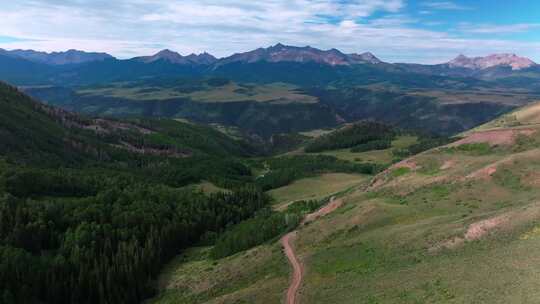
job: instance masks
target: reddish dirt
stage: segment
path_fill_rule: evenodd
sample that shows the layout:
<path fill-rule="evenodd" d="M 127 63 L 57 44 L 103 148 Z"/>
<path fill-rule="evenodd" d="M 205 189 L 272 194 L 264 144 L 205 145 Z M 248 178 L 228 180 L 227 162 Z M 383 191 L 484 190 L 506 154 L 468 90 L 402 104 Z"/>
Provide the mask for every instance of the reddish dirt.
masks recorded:
<path fill-rule="evenodd" d="M 410 170 L 415 170 L 418 168 L 419 168 L 417 164 L 414 160 L 410 159 L 406 159 L 406 160 L 401 161 L 390 167 L 390 169 L 405 168 L 412 169 Z"/>
<path fill-rule="evenodd" d="M 487 179 L 491 178 L 491 176 L 497 172 L 497 167 L 511 164 L 517 161 L 538 161 L 540 153 L 540 149 L 534 149 L 528 151 L 510 155 L 510 156 L 504 158 L 490 164 L 478 170 L 471 173 L 464 178 L 469 180 L 470 178 L 477 179 Z"/>
<path fill-rule="evenodd" d="M 292 243 L 296 237 L 297 233 L 297 229 L 282 237 L 281 243 L 284 248 L 284 251 L 293 269 L 292 278 L 287 292 L 286 299 L 286 304 L 297 304 L 297 294 L 302 282 L 304 270 L 303 266 L 294 251 Z M 343 203 L 341 199 L 335 199 L 333 196 L 328 204 L 316 211 L 306 216 L 300 225 L 304 225 L 328 214 L 340 207 Z"/>
<path fill-rule="evenodd" d="M 409 158 L 401 161 L 391 166 L 382 172 L 378 174 L 372 179 L 370 184 L 369 185 L 366 189 L 367 190 L 377 189 L 386 183 L 388 179 L 388 174 L 393 170 L 400 168 L 407 168 L 411 170 L 415 170 L 420 168 L 414 160 L 413 158 Z"/>
<path fill-rule="evenodd" d="M 336 209 L 340 207 L 343 203 L 341 199 L 337 199 L 331 198 L 331 199 L 330 203 L 329 203 L 317 211 L 307 215 L 302 222 L 301 225 L 308 223 L 326 215 L 332 212 Z"/>
<path fill-rule="evenodd" d="M 459 247 L 465 243 L 465 241 L 471 241 L 478 240 L 482 238 L 492 231 L 498 229 L 503 229 L 508 227 L 511 221 L 512 215 L 515 220 L 520 218 L 519 214 L 511 214 L 509 213 L 483 220 L 473 223 L 468 226 L 467 230 L 463 236 L 457 236 L 442 242 L 428 249 L 428 252 L 435 253 L 445 248 L 448 249 L 453 249 Z M 534 217 L 534 212 L 531 212 L 530 217 Z"/>
<path fill-rule="evenodd" d="M 466 176 L 466 179 L 478 179 L 489 180 L 493 174 L 497 173 L 497 163 L 495 163 L 478 170 Z"/>
<path fill-rule="evenodd" d="M 284 251 L 293 269 L 292 279 L 291 280 L 290 285 L 287 291 L 286 300 L 286 304 L 297 304 L 296 296 L 302 282 L 303 271 L 303 267 L 296 256 L 293 248 L 291 243 L 296 237 L 296 231 L 287 234 L 280 240 L 284 248 Z"/>
<path fill-rule="evenodd" d="M 508 216 L 504 215 L 484 220 L 471 224 L 468 229 L 464 236 L 466 240 L 470 241 L 479 239 L 488 233 L 489 231 L 502 225 L 509 221 Z"/>
<path fill-rule="evenodd" d="M 511 129 L 509 130 L 494 130 L 475 132 L 460 140 L 449 145 L 452 146 L 457 146 L 465 144 L 476 143 L 487 143 L 493 146 L 498 145 L 510 145 L 514 143 L 517 136 L 521 135 L 530 136 L 537 131 L 533 129 Z"/>
<path fill-rule="evenodd" d="M 446 170 L 452 168 L 456 163 L 456 161 L 454 160 L 446 160 L 442 165 L 440 168 L 440 170 Z"/>

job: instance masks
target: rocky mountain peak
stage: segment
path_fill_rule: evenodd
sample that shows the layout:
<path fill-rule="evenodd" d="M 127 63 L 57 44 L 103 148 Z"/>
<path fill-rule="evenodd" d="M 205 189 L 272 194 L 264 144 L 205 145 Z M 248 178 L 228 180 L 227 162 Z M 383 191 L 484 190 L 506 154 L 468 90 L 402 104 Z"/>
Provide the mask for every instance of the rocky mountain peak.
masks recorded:
<path fill-rule="evenodd" d="M 224 64 L 236 62 L 250 63 L 264 61 L 274 63 L 283 62 L 309 63 L 307 62 L 336 66 L 371 63 L 378 63 L 382 62 L 370 53 L 365 53 L 360 55 L 356 54 L 345 54 L 336 49 L 322 50 L 308 46 L 303 47 L 289 46 L 280 43 L 266 48 L 260 48 L 249 52 L 236 54 L 222 60 L 220 64 Z"/>
<path fill-rule="evenodd" d="M 461 54 L 454 59 L 448 63 L 450 67 L 458 67 L 479 70 L 500 66 L 508 66 L 512 68 L 512 70 L 519 70 L 531 67 L 537 64 L 530 59 L 523 57 L 517 56 L 516 54 L 506 53 L 500 54 L 494 54 L 484 57 L 468 57 L 462 54 Z"/>

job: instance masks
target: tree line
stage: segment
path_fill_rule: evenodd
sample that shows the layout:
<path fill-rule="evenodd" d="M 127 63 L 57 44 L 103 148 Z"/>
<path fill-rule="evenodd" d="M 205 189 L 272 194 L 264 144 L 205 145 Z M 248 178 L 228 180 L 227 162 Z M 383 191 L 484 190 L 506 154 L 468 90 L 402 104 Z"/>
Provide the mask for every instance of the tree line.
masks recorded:
<path fill-rule="evenodd" d="M 328 150 L 332 150 L 357 147 L 374 141 L 390 141 L 395 137 L 396 133 L 391 126 L 371 121 L 362 121 L 342 128 L 331 133 L 316 138 L 305 147 L 305 151 L 309 153 L 314 153 Z"/>
<path fill-rule="evenodd" d="M 295 180 L 328 172 L 356 173 L 365 174 L 375 174 L 384 169 L 384 165 L 372 163 L 353 163 L 348 161 L 337 159 L 336 157 L 324 155 L 297 155 L 295 156 L 287 156 L 271 158 L 263 160 L 268 171 L 263 175 L 256 178 L 255 183 L 264 191 L 288 185 Z"/>

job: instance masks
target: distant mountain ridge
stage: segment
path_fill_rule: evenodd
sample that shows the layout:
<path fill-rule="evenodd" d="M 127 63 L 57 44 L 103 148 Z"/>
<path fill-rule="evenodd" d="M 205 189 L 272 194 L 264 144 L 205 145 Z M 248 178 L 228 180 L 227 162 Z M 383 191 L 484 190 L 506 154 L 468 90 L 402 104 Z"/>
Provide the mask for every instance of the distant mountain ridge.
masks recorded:
<path fill-rule="evenodd" d="M 326 51 L 308 46 L 304 47 L 288 46 L 278 43 L 277 45 L 266 48 L 261 48 L 248 52 L 235 54 L 226 58 L 219 60 L 218 64 L 222 65 L 235 62 L 252 63 L 264 61 L 276 63 L 279 62 L 295 62 L 299 63 L 312 62 L 334 66 L 360 64 L 377 64 L 383 62 L 370 53 L 354 54 L 345 54 L 336 49 L 332 49 Z"/>
<path fill-rule="evenodd" d="M 52 53 L 16 50 L 12 51 L 0 50 L 0 79 L 18 85 L 53 85 L 72 86 L 160 78 L 220 77 L 242 82 L 264 83 L 283 82 L 303 86 L 318 86 L 332 83 L 342 85 L 366 85 L 378 83 L 392 84 L 404 87 L 438 87 L 457 83 L 453 80 L 448 82 L 446 78 L 464 78 L 457 81 L 467 86 L 478 84 L 478 81 L 499 81 L 498 85 L 513 87 L 518 85 L 540 91 L 540 66 L 529 59 L 512 54 L 496 54 L 483 57 L 468 57 L 461 55 L 449 62 L 434 65 L 384 62 L 369 52 L 348 54 L 335 49 L 323 50 L 308 46 L 302 47 L 279 44 L 219 58 L 207 53 L 182 55 L 172 50 L 166 49 L 149 56 L 142 56 L 129 59 L 118 59 L 105 53 L 90 53 L 74 50 Z"/>
<path fill-rule="evenodd" d="M 205 65 L 209 65 L 214 63 L 219 60 L 212 55 L 206 53 L 198 54 L 191 54 L 187 56 L 183 56 L 176 52 L 172 51 L 168 49 L 165 49 L 151 56 L 145 56 L 133 58 L 132 60 L 137 60 L 146 63 L 150 63 L 155 62 L 161 60 L 171 63 L 176 64 L 180 64 L 184 65 L 186 64 Z"/>
<path fill-rule="evenodd" d="M 169 49 L 161 50 L 153 55 L 136 57 L 119 61 L 134 61 L 148 64 L 160 61 L 180 65 L 211 65 L 220 66 L 235 63 L 243 63 L 248 64 L 260 62 L 277 63 L 289 62 L 300 63 L 314 63 L 332 66 L 346 66 L 360 64 L 378 64 L 385 63 L 370 52 L 346 54 L 337 49 L 323 50 L 309 46 L 302 47 L 279 44 L 265 48 L 261 48 L 241 53 L 237 53 L 227 57 L 218 58 L 206 52 L 198 54 L 192 54 L 185 56 Z M 50 53 L 31 50 L 8 50 L 0 49 L 0 55 L 22 59 L 41 64 L 54 65 L 76 64 L 101 61 L 108 59 L 118 59 L 106 53 L 88 52 L 73 49 L 63 52 L 54 52 Z M 519 56 L 515 54 L 502 53 L 489 55 L 484 57 L 468 57 L 462 54 L 446 63 L 431 65 L 414 64 L 414 65 L 427 67 L 446 66 L 450 68 L 477 70 L 482 70 L 494 67 L 505 66 L 510 67 L 514 70 L 520 70 L 532 67 L 539 66 L 529 58 Z M 398 64 L 404 66 L 413 64 Z"/>
<path fill-rule="evenodd" d="M 109 59 L 113 59 L 114 57 L 106 53 L 90 52 L 81 51 L 72 49 L 64 52 L 53 52 L 49 53 L 45 52 L 30 50 L 11 50 L 11 51 L 0 49 L 0 55 L 3 55 L 27 60 L 36 63 L 51 65 L 55 65 L 78 64 Z"/>
<path fill-rule="evenodd" d="M 160 60 L 175 64 L 186 65 L 213 65 L 220 66 L 232 63 L 246 63 L 246 64 L 259 62 L 280 63 L 278 62 L 315 63 L 333 66 L 360 64 L 377 64 L 383 62 L 372 54 L 368 52 L 360 54 L 345 54 L 336 49 L 326 50 L 322 50 L 308 46 L 304 47 L 288 46 L 278 43 L 279 44 L 265 48 L 259 48 L 255 50 L 242 53 L 237 53 L 230 56 L 219 59 L 208 53 L 196 54 L 191 54 L 187 56 L 183 56 L 177 52 L 167 49 L 160 51 L 154 55 L 138 57 L 130 59 L 146 63 L 152 63 Z"/>
<path fill-rule="evenodd" d="M 455 67 L 466 68 L 476 70 L 481 70 L 497 66 L 508 66 L 512 68 L 512 70 L 519 70 L 532 67 L 538 65 L 533 61 L 524 57 L 520 57 L 515 54 L 502 53 L 504 54 L 494 54 L 484 57 L 468 57 L 461 54 L 447 64 L 451 67 Z"/>

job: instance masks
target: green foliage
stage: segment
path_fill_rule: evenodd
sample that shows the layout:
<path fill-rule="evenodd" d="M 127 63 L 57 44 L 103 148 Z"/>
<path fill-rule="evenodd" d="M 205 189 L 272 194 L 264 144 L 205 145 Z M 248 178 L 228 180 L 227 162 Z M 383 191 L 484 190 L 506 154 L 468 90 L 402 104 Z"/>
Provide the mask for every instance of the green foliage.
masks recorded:
<path fill-rule="evenodd" d="M 351 149 L 350 151 L 354 153 L 370 151 L 387 149 L 392 147 L 392 140 L 390 139 L 383 139 L 379 140 L 376 140 L 370 141 L 366 143 L 358 145 L 352 148 Z"/>
<path fill-rule="evenodd" d="M 451 189 L 450 186 L 446 185 L 434 185 L 430 190 L 435 199 L 442 199 L 446 197 L 450 194 Z"/>
<path fill-rule="evenodd" d="M 526 186 L 522 184 L 520 176 L 517 175 L 508 169 L 506 168 L 502 168 L 497 170 L 493 176 L 496 183 L 502 186 L 514 191 L 518 191 L 525 190 Z"/>
<path fill-rule="evenodd" d="M 7 171 L 4 175 L 4 187 L 7 192 L 19 197 L 54 196 L 81 197 L 95 195 L 98 189 L 106 177 L 103 176 L 99 177 L 89 175 L 67 170 L 50 171 L 41 169 L 20 169 L 18 170 Z"/>
<path fill-rule="evenodd" d="M 411 169 L 406 167 L 401 167 L 392 171 L 391 174 L 394 177 L 398 177 L 407 174 L 411 171 Z"/>
<path fill-rule="evenodd" d="M 209 128 L 165 120 L 135 120 L 123 121 L 83 118 L 61 110 L 38 104 L 12 87 L 0 83 L 0 301 L 9 303 L 138 303 L 153 294 L 152 283 L 162 266 L 181 250 L 198 242 L 203 236 L 218 235 L 228 227 L 248 218 L 269 205 L 269 198 L 252 185 L 251 171 L 237 158 L 252 153 L 249 147 Z M 178 188 L 204 179 L 234 191 L 205 195 L 199 191 L 186 191 Z"/>
<path fill-rule="evenodd" d="M 521 152 L 535 148 L 536 148 L 540 147 L 540 143 L 538 139 L 536 137 L 523 135 L 524 134 L 521 134 L 516 137 L 515 142 L 512 146 L 512 151 L 515 152 Z"/>
<path fill-rule="evenodd" d="M 265 209 L 261 211 L 254 217 L 244 221 L 230 228 L 218 238 L 210 254 L 212 258 L 217 259 L 229 256 L 236 253 L 252 248 L 285 233 L 293 230 L 300 222 L 304 215 L 315 211 L 320 208 L 325 201 L 309 200 L 311 201 L 299 201 L 290 205 L 285 212 L 276 212 L 269 209 Z"/>
<path fill-rule="evenodd" d="M 157 160 L 151 156 L 172 156 L 179 158 L 188 156 L 229 158 L 251 155 L 256 152 L 247 143 L 233 139 L 207 126 L 183 123 L 177 121 L 160 119 L 134 119 L 126 121 L 110 120 L 97 120 L 81 117 L 62 110 L 39 104 L 10 86 L 0 83 L 0 154 L 13 162 L 21 162 L 39 166 L 78 165 L 106 161 L 114 165 L 125 166 L 125 162 L 147 165 Z"/>
<path fill-rule="evenodd" d="M 276 134 L 271 137 L 270 140 L 268 151 L 273 154 L 282 153 L 288 152 L 298 148 L 305 142 L 310 138 L 297 133 L 290 133 L 288 134 Z"/>
<path fill-rule="evenodd" d="M 492 153 L 492 149 L 490 145 L 487 143 L 470 143 L 468 144 L 464 144 L 454 147 L 448 148 L 445 150 L 449 153 L 463 153 L 469 155 L 478 156 L 487 155 L 491 153 Z"/>
<path fill-rule="evenodd" d="M 293 213 L 283 213 L 267 210 L 257 216 L 242 222 L 225 232 L 216 242 L 211 252 L 211 257 L 215 259 L 223 258 L 248 249 L 263 243 L 295 228 L 301 219 L 300 215 Z"/>
<path fill-rule="evenodd" d="M 206 126 L 196 124 L 179 122 L 179 121 L 167 119 L 132 119 L 133 123 L 140 127 L 147 128 L 156 132 L 142 136 L 138 135 L 141 141 L 148 147 L 165 148 L 172 147 L 181 151 L 188 151 L 188 153 L 198 152 L 204 154 L 227 156 L 227 155 L 246 156 L 253 154 L 255 151 L 245 141 L 234 140 L 222 133 Z"/>
<path fill-rule="evenodd" d="M 395 133 L 390 126 L 374 122 L 366 121 L 347 126 L 331 133 L 322 136 L 315 139 L 305 147 L 305 151 L 309 153 L 320 152 L 327 150 L 331 150 L 361 146 L 358 148 L 362 150 L 362 146 L 375 141 L 390 141 L 395 137 Z M 374 142 L 372 145 L 377 146 Z"/>
<path fill-rule="evenodd" d="M 300 200 L 302 201 L 297 201 L 289 205 L 286 210 L 287 213 L 306 214 L 313 212 L 320 208 L 327 200 L 311 200 L 305 201 L 307 200 Z"/>
<path fill-rule="evenodd" d="M 265 160 L 267 166 L 270 171 L 263 175 L 257 178 L 255 182 L 265 191 L 281 187 L 287 185 L 293 181 L 298 179 L 312 176 L 318 174 L 330 172 L 350 173 L 373 174 L 377 173 L 384 169 L 383 165 L 370 163 L 353 163 L 348 161 L 340 160 L 332 156 L 320 155 L 299 155 L 295 156 L 287 156 L 272 158 Z"/>
<path fill-rule="evenodd" d="M 456 139 L 444 137 L 424 136 L 419 136 L 418 142 L 405 148 L 393 149 L 392 153 L 396 161 L 412 156 L 431 149 L 437 147 L 445 145 L 450 143 L 456 140 Z"/>
<path fill-rule="evenodd" d="M 243 189 L 230 193 L 219 193 L 206 196 L 201 193 L 186 192 L 162 186 L 139 184 L 111 186 L 108 189 L 84 198 L 45 199 L 40 201 L 6 195 L 0 198 L 0 239 L 3 244 L 0 248 L 0 290 L 7 290 L 17 303 L 40 302 L 63 303 L 130 303 L 139 302 L 152 294 L 151 283 L 161 265 L 177 254 L 179 250 L 195 243 L 204 233 L 213 232 L 219 233 L 226 227 L 249 217 L 269 203 L 268 197 L 253 189 Z"/>

